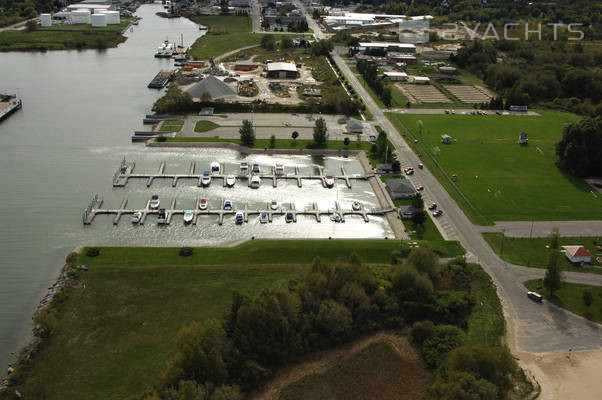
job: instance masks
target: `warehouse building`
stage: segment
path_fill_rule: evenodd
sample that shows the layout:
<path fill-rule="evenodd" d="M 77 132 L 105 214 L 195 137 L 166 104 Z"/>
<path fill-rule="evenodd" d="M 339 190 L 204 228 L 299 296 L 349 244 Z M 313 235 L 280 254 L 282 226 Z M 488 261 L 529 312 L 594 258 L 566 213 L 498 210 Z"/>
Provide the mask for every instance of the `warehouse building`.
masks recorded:
<path fill-rule="evenodd" d="M 294 63 L 280 62 L 272 62 L 267 65 L 267 70 L 268 78 L 280 78 L 278 79 L 287 78 L 291 78 L 293 79 L 298 77 L 298 72 L 296 67 Z"/>
<path fill-rule="evenodd" d="M 416 53 L 416 46 L 413 44 L 405 43 L 383 42 L 359 42 L 359 51 L 366 52 L 364 51 L 378 50 L 382 49 L 386 52 L 392 51 L 396 52 L 405 53 Z"/>

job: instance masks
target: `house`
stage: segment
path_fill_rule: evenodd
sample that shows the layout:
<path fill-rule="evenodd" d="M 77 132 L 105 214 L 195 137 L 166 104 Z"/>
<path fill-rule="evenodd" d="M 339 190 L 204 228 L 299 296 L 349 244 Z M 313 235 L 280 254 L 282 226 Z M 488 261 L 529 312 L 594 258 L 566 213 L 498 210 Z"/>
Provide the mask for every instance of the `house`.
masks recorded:
<path fill-rule="evenodd" d="M 564 250 L 565 256 L 573 263 L 582 265 L 585 263 L 590 263 L 592 255 L 584 246 L 578 245 L 573 245 L 571 246 L 561 246 Z"/>
<path fill-rule="evenodd" d="M 519 134 L 518 143 L 518 144 L 523 145 L 527 145 L 528 143 L 528 135 L 526 132 L 522 132 Z"/>
<path fill-rule="evenodd" d="M 452 137 L 446 134 L 443 134 L 441 137 L 441 143 L 447 144 L 451 144 L 452 142 Z"/>
<path fill-rule="evenodd" d="M 410 198 L 415 195 L 416 191 L 414 187 L 410 181 L 406 179 L 388 179 L 386 182 L 386 188 L 390 195 L 393 200 L 398 199 L 403 199 Z"/>
<path fill-rule="evenodd" d="M 346 126 L 349 133 L 355 133 L 362 134 L 363 132 L 364 127 L 362 122 L 358 120 L 350 118 L 347 122 Z"/>
<path fill-rule="evenodd" d="M 376 166 L 376 173 L 379 174 L 390 174 L 394 173 L 393 166 L 392 168 L 392 164 L 380 164 Z"/>
<path fill-rule="evenodd" d="M 238 71 L 250 71 L 256 68 L 256 64 L 255 64 L 251 61 L 237 61 L 235 64 L 234 69 Z"/>
<path fill-rule="evenodd" d="M 267 70 L 268 78 L 297 78 L 298 74 L 296 65 L 292 63 L 282 62 L 272 62 L 267 65 Z"/>
<path fill-rule="evenodd" d="M 404 219 L 411 219 L 414 215 L 416 213 L 421 211 L 423 211 L 411 205 L 407 206 L 401 206 L 399 209 L 399 216 Z"/>

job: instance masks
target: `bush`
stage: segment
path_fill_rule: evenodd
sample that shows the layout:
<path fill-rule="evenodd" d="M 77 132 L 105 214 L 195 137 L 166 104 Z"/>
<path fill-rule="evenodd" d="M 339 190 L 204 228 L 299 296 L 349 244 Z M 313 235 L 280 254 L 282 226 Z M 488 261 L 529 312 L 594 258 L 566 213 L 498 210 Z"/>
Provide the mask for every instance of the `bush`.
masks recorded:
<path fill-rule="evenodd" d="M 166 137 L 163 135 L 159 135 L 157 138 L 157 142 L 164 142 L 166 141 Z"/>
<path fill-rule="evenodd" d="M 188 257 L 193 255 L 193 248 L 189 247 L 184 247 L 180 249 L 179 254 L 180 256 L 184 257 Z"/>
<path fill-rule="evenodd" d="M 450 352 L 461 345 L 463 340 L 463 332 L 458 328 L 452 325 L 440 325 L 435 328 L 433 335 L 424 341 L 422 348 L 423 356 L 425 361 L 429 367 L 434 368 L 441 366 L 448 354 Z"/>
<path fill-rule="evenodd" d="M 86 255 L 91 258 L 96 257 L 100 255 L 100 249 L 98 248 L 88 248 L 86 252 Z"/>
<path fill-rule="evenodd" d="M 429 320 L 425 320 L 427 321 L 422 321 L 414 323 L 411 329 L 411 336 L 414 343 L 419 346 L 422 346 L 424 342 L 428 339 L 434 334 L 435 326 L 433 322 Z"/>
<path fill-rule="evenodd" d="M 66 261 L 66 263 L 71 265 L 76 263 L 78 258 L 78 253 L 74 252 L 72 252 L 68 254 L 65 261 Z"/>

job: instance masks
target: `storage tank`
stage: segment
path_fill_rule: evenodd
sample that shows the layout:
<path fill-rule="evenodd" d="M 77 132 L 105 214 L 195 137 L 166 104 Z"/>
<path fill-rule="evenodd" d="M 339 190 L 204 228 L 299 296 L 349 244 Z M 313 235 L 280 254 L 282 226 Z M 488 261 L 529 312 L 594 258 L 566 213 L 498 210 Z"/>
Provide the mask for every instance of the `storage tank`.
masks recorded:
<path fill-rule="evenodd" d="M 86 10 L 78 10 L 71 12 L 71 17 L 72 23 L 77 24 L 89 24 L 91 20 L 91 15 L 90 11 Z"/>
<path fill-rule="evenodd" d="M 107 20 L 107 24 L 119 24 L 120 22 L 120 15 L 118 11 L 111 11 L 107 10 L 102 12 L 106 16 Z"/>
<path fill-rule="evenodd" d="M 107 20 L 106 15 L 102 14 L 92 14 L 91 17 L 91 26 L 94 27 L 106 27 L 107 25 Z"/>
<path fill-rule="evenodd" d="M 45 14 L 40 14 L 40 22 L 42 27 L 50 27 L 52 24 L 52 19 L 51 14 L 47 13 L 43 13 Z"/>

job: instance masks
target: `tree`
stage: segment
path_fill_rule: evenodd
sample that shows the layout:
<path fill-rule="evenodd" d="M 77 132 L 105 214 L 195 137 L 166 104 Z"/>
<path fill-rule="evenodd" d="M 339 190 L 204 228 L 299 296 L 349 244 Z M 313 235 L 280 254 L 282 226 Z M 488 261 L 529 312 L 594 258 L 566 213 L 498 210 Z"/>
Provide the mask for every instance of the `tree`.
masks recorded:
<path fill-rule="evenodd" d="M 382 91 L 381 98 L 383 102 L 386 107 L 391 107 L 392 103 L 392 98 L 391 89 L 389 88 L 387 88 Z"/>
<path fill-rule="evenodd" d="M 201 96 L 201 101 L 204 102 L 210 102 L 212 99 L 212 97 L 210 93 L 208 92 L 204 92 Z"/>
<path fill-rule="evenodd" d="M 293 131 L 291 136 L 294 141 L 297 141 L 295 140 L 299 137 L 299 133 L 297 131 Z"/>
<path fill-rule="evenodd" d="M 165 95 L 157 100 L 153 105 L 153 111 L 160 113 L 164 113 L 183 112 L 188 111 L 192 108 L 193 100 L 190 94 L 181 90 L 176 83 L 174 83 L 169 86 Z"/>
<path fill-rule="evenodd" d="M 586 307 L 590 307 L 593 301 L 593 295 L 591 290 L 589 289 L 585 289 L 582 294 L 582 298 L 583 302 Z"/>
<path fill-rule="evenodd" d="M 261 47 L 265 48 L 267 50 L 271 51 L 275 49 L 275 39 L 273 35 L 263 35 L 261 39 Z"/>
<path fill-rule="evenodd" d="M 556 145 L 556 154 L 558 158 L 557 163 L 558 167 L 580 177 L 595 176 L 602 176 L 602 117 L 595 118 L 585 118 L 579 121 L 564 127 L 562 139 Z"/>
<path fill-rule="evenodd" d="M 294 47 L 293 41 L 288 36 L 284 36 L 281 41 L 281 47 L 284 48 L 290 48 Z"/>
<path fill-rule="evenodd" d="M 324 119 L 321 117 L 316 120 L 315 125 L 313 129 L 313 138 L 315 143 L 320 146 L 325 146 L 326 142 L 328 138 L 328 131 L 326 123 Z"/>
<path fill-rule="evenodd" d="M 221 10 L 221 14 L 225 15 L 229 14 L 229 1 L 227 0 L 221 0 L 220 6 Z"/>
<path fill-rule="evenodd" d="M 430 368 L 435 368 L 442 364 L 449 352 L 463 344 L 463 331 L 452 325 L 440 325 L 436 326 L 432 336 L 425 340 L 422 346 L 422 351 L 425 361 Z"/>
<path fill-rule="evenodd" d="M 247 120 L 243 120 L 241 128 L 239 130 L 241 143 L 246 146 L 253 147 L 255 139 L 255 132 L 251 121 Z"/>
<path fill-rule="evenodd" d="M 325 344 L 338 344 L 348 339 L 351 334 L 352 324 L 352 316 L 349 310 L 344 306 L 333 300 L 325 300 L 320 306 L 318 314 L 316 317 L 316 323 L 324 339 Z"/>
<path fill-rule="evenodd" d="M 424 211 L 420 210 L 421 211 L 417 211 L 412 214 L 412 222 L 415 228 L 422 225 L 426 222 L 426 215 Z"/>
<path fill-rule="evenodd" d="M 430 279 L 434 281 L 437 277 L 438 271 L 439 257 L 432 249 L 425 247 L 417 247 L 412 250 L 408 256 L 407 263 L 415 267 L 419 271 L 427 274 Z"/>
<path fill-rule="evenodd" d="M 399 160 L 395 160 L 392 164 L 392 169 L 394 173 L 399 173 L 401 170 L 401 165 Z M 358 137 L 359 139 L 359 136 Z"/>
<path fill-rule="evenodd" d="M 350 142 L 350 141 L 349 137 L 345 137 L 344 140 L 344 144 L 345 146 L 349 146 Z"/>
<path fill-rule="evenodd" d="M 439 400 L 498 400 L 498 388 L 492 383 L 484 379 L 479 379 L 469 373 L 463 372 L 454 372 L 446 378 L 440 377 L 436 380 L 430 390 L 434 397 Z"/>
<path fill-rule="evenodd" d="M 415 208 L 421 210 L 424 208 L 424 201 L 421 195 L 421 193 L 417 192 L 416 192 L 412 198 L 411 201 L 411 205 Z"/>
<path fill-rule="evenodd" d="M 271 135 L 270 140 L 269 146 L 271 150 L 276 148 L 276 139 L 275 135 Z"/>
<path fill-rule="evenodd" d="M 549 291 L 551 295 L 560 288 L 562 283 L 561 278 L 561 273 L 558 265 L 560 260 L 559 239 L 558 229 L 554 227 L 551 237 L 549 253 L 549 260 L 546 273 L 544 279 L 544 285 Z"/>
<path fill-rule="evenodd" d="M 38 26 L 37 22 L 34 20 L 28 20 L 26 24 L 26 28 L 27 32 L 32 32 L 37 30 Z"/>

